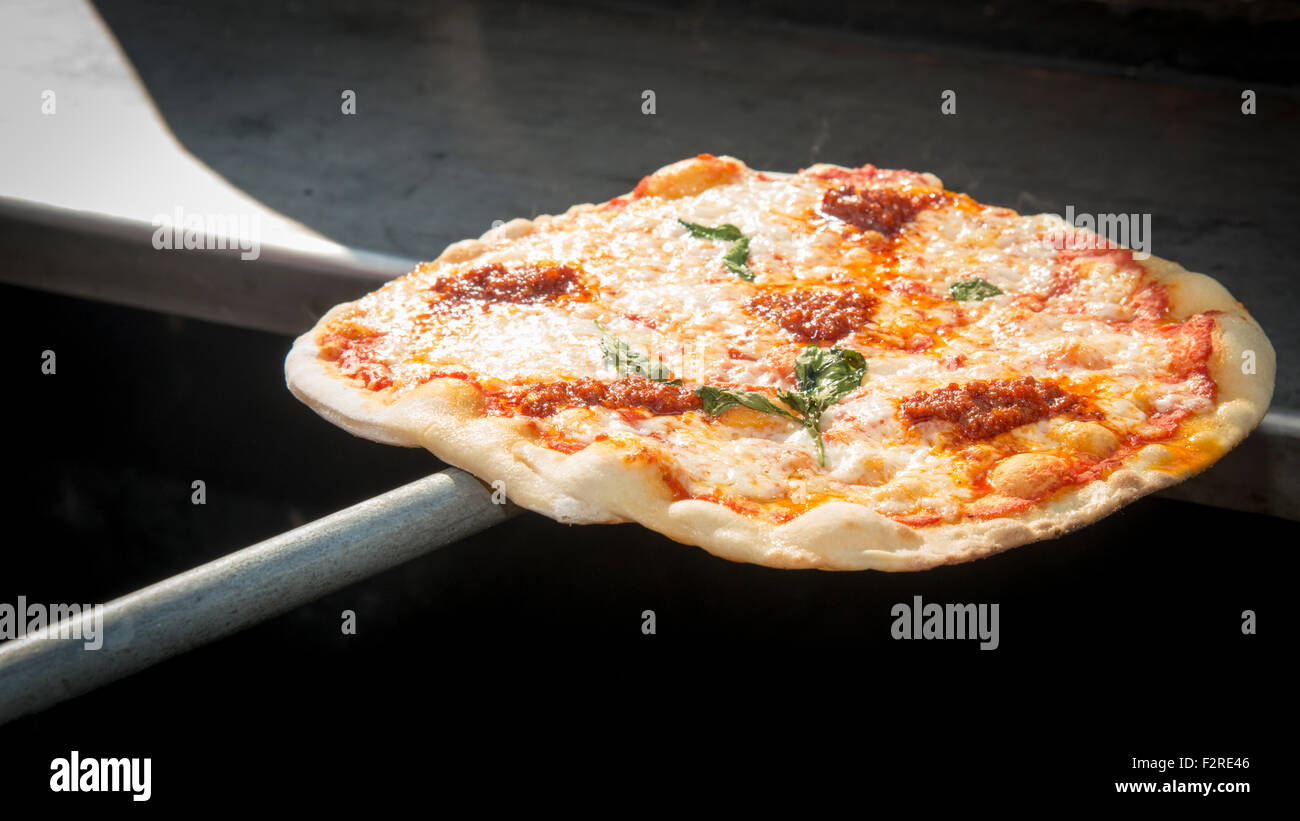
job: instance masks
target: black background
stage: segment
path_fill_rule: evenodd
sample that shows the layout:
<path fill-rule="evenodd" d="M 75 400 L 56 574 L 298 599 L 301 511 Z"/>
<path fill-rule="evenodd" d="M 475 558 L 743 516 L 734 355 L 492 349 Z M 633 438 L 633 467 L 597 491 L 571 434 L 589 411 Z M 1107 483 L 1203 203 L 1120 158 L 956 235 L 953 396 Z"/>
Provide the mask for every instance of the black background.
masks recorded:
<path fill-rule="evenodd" d="M 1259 788 L 1277 760 L 1274 742 L 1285 694 L 1296 523 L 1149 497 L 1075 534 L 970 564 L 913 574 L 782 571 L 723 561 L 633 525 L 568 527 L 530 513 L 235 636 L 3 729 L 6 781 L 22 794 L 46 783 L 49 760 L 68 753 L 152 756 L 156 805 L 197 794 L 242 802 L 254 786 L 292 781 L 312 799 L 335 790 L 363 798 L 380 784 L 402 792 L 431 778 L 448 788 L 487 768 L 521 768 L 524 776 L 568 768 L 561 756 L 635 782 L 646 765 L 718 769 L 757 755 L 753 766 L 886 773 L 885 791 L 933 777 L 997 795 L 1105 794 L 1133 756 L 1245 755 L 1256 762 L 1245 778 Z M 339 433 L 283 390 L 281 361 L 290 339 L 7 287 L 13 338 L 33 342 L 2 421 L 13 436 L 5 505 L 13 524 L 0 591 L 5 600 L 101 602 L 416 478 L 436 466 L 425 453 L 377 446 Z M 1001 647 L 981 652 L 974 642 L 892 641 L 891 607 L 918 594 L 927 602 L 998 602 Z M 38 354 L 46 346 L 59 352 L 57 375 L 40 375 Z M 192 479 L 207 481 L 207 505 L 190 504 Z M 1258 612 L 1260 634 L 1240 633 L 1244 609 Z M 357 635 L 339 630 L 344 609 L 357 612 Z M 656 611 L 657 634 L 640 633 L 644 609 Z"/>
<path fill-rule="evenodd" d="M 1026 795 L 1045 809 L 1113 796 L 1113 781 L 1143 777 L 1128 768 L 1129 757 L 1250 756 L 1253 768 L 1221 777 L 1178 773 L 1179 780 L 1250 780 L 1258 797 L 1283 784 L 1289 764 L 1277 742 L 1288 701 L 1282 659 L 1295 648 L 1289 629 L 1298 524 L 1150 497 L 1077 533 L 974 563 L 917 574 L 792 572 L 728 563 L 635 526 L 567 527 L 530 513 L 225 640 L 0 730 L 0 779 L 7 801 L 26 796 L 92 810 L 130 802 L 125 795 L 49 796 L 49 760 L 69 754 L 152 757 L 154 798 L 148 807 L 255 804 L 270 794 L 292 806 L 408 794 L 436 813 L 467 794 L 486 810 L 507 799 L 568 802 L 619 786 L 616 813 L 683 786 L 707 787 L 718 797 L 761 800 L 791 789 L 811 806 L 830 787 L 847 787 L 861 798 L 853 811 L 878 812 L 877 797 L 1009 804 Z M 0 601 L 101 602 L 424 475 L 439 466 L 428 455 L 355 440 L 319 419 L 283 389 L 282 361 L 291 339 L 7 287 L 0 290 L 12 359 L 4 411 L 6 523 Z M 1289 84 L 1294 66 L 1261 43 L 1254 62 L 1238 40 L 1230 67 L 1209 43 L 1203 9 L 1189 7 L 1147 20 L 1156 33 L 1148 52 L 1129 34 L 1101 47 L 1058 26 L 1041 50 L 1163 71 L 1192 70 L 1223 78 L 1247 73 Z M 933 602 L 998 602 L 1002 646 L 982 653 L 973 642 L 891 641 L 890 606 L 916 595 Z M 950 24 L 935 44 L 998 49 L 1013 14 L 999 13 L 998 25 Z M 1256 212 L 1233 215 L 1229 228 L 1271 221 L 1284 194 L 1262 189 Z M 139 5 L 107 3 L 101 9 L 130 47 Z M 1171 809 L 1192 801 L 1245 807 L 1241 796 L 1161 797 L 1122 802 Z M 1294 172 L 1272 131 L 1262 139 L 1285 176 Z M 808 24 L 780 4 L 760 4 L 747 11 Z M 387 250 L 421 253 L 430 239 L 400 236 Z M 926 25 L 900 11 L 903 34 L 924 40 Z M 684 7 L 715 21 L 741 6 Z M 40 351 L 58 352 L 58 375 L 40 374 Z M 1098 4 L 1065 4 L 1067 14 L 1114 14 Z M 1259 613 L 1259 635 L 1241 635 L 1244 609 Z M 357 611 L 358 634 L 341 635 L 340 612 Z M 207 505 L 189 504 L 193 479 L 207 482 Z M 128 49 L 149 80 L 150 53 L 139 44 Z M 642 635 L 640 613 L 655 610 L 658 634 Z M 831 16 L 820 23 L 857 32 L 855 19 Z M 477 231 L 442 222 L 451 239 Z M 1280 256 L 1277 242 L 1248 253 Z M 606 197 L 631 186 L 605 180 Z M 1289 291 L 1275 314 L 1294 313 Z M 1243 11 L 1230 26 L 1256 26 Z M 669 136 L 655 150 L 678 150 Z"/>

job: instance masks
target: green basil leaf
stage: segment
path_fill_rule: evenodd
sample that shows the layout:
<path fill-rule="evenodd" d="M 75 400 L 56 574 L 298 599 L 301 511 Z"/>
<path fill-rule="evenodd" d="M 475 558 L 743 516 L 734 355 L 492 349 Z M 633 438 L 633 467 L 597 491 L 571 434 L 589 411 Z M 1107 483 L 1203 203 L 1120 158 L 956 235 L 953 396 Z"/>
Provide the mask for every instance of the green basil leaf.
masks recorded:
<path fill-rule="evenodd" d="M 647 355 L 633 349 L 625 342 L 610 334 L 598 323 L 594 323 L 601 333 L 600 346 L 605 362 L 614 366 L 620 376 L 637 375 L 659 382 L 680 385 L 682 380 L 673 378 L 671 371 L 660 361 L 652 362 Z"/>
<path fill-rule="evenodd" d="M 706 412 L 715 416 L 736 405 L 743 405 L 763 412 L 784 416 L 802 424 L 815 445 L 818 463 L 825 467 L 825 448 L 821 433 L 821 417 L 827 408 L 860 387 L 866 373 L 866 360 L 860 352 L 837 348 L 823 349 L 810 344 L 797 356 L 795 364 L 797 391 L 776 390 L 778 399 L 791 409 L 791 413 L 774 405 L 764 394 L 704 385 L 696 391 Z"/>
<path fill-rule="evenodd" d="M 797 357 L 795 365 L 795 376 L 800 392 L 808 396 L 810 410 L 815 410 L 818 415 L 831 405 L 858 388 L 861 384 L 866 372 L 865 358 L 860 352 L 838 348 L 822 349 L 815 345 L 808 345 Z"/>
<path fill-rule="evenodd" d="M 718 416 L 739 404 L 735 396 L 725 389 L 706 385 L 698 388 L 695 392 L 700 399 L 705 412 L 712 416 Z"/>
<path fill-rule="evenodd" d="M 810 410 L 808 399 L 804 394 L 777 389 L 778 398 L 802 417 L 807 415 Z"/>
<path fill-rule="evenodd" d="M 743 238 L 734 242 L 723 259 L 724 264 L 730 271 L 746 281 L 754 281 L 755 275 L 747 264 L 749 252 L 749 238 Z"/>
<path fill-rule="evenodd" d="M 976 277 L 955 282 L 950 285 L 950 297 L 956 301 L 979 301 L 994 296 L 1000 295 L 1004 292 L 982 278 Z"/>
<path fill-rule="evenodd" d="M 722 388 L 706 385 L 696 389 L 696 394 L 700 397 L 704 410 L 712 416 L 717 416 L 731 408 L 740 405 L 758 411 L 793 419 L 797 418 L 787 411 L 773 404 L 765 394 L 737 389 Z"/>
<path fill-rule="evenodd" d="M 825 466 L 825 450 L 820 423 L 820 415 L 813 417 L 811 422 L 806 422 L 805 426 L 814 443 L 817 455 L 818 464 L 823 467 Z"/>
<path fill-rule="evenodd" d="M 687 228 L 694 237 L 699 238 L 734 242 L 743 238 L 743 234 L 737 226 L 730 224 L 724 224 L 717 227 L 709 227 L 679 219 L 678 222 Z"/>
<path fill-rule="evenodd" d="M 709 227 L 679 219 L 678 222 L 687 228 L 693 237 L 698 238 L 733 242 L 723 258 L 724 267 L 745 281 L 753 281 L 756 275 L 747 265 L 750 238 L 744 236 L 737 226 L 730 224 L 724 224 L 717 227 Z"/>

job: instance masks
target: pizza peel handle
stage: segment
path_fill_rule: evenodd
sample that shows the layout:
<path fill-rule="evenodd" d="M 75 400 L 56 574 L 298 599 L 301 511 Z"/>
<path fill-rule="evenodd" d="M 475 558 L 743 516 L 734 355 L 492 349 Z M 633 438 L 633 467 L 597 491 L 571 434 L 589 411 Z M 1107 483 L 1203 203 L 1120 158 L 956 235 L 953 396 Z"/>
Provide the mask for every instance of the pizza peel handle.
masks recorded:
<path fill-rule="evenodd" d="M 179 653 L 233 633 L 500 522 L 519 512 L 512 504 L 493 504 L 490 491 L 469 473 L 450 468 L 107 603 L 102 611 L 102 646 L 89 650 L 84 639 L 50 638 L 51 634 L 74 635 L 69 620 L 0 645 L 0 724 L 117 680 Z M 94 632 L 92 617 L 84 614 L 79 620 Z"/>

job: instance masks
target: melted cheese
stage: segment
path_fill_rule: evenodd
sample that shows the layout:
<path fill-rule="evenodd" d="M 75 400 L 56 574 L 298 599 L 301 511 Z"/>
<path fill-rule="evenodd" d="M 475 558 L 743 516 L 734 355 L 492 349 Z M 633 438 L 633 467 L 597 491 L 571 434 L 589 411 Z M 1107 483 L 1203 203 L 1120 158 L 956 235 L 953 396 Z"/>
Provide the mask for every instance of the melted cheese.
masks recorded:
<path fill-rule="evenodd" d="M 437 374 L 460 370 L 482 379 L 527 382 L 618 376 L 601 355 L 596 321 L 637 350 L 661 359 L 689 386 L 705 384 L 792 389 L 792 360 L 806 342 L 745 310 L 746 302 L 764 289 L 817 285 L 865 287 L 877 300 L 871 321 L 835 344 L 860 350 L 869 362 L 864 385 L 824 414 L 826 466 L 817 465 L 808 433 L 793 423 L 740 410 L 713 421 L 700 412 L 637 419 L 600 407 L 575 409 L 537 420 L 539 429 L 579 446 L 610 437 L 654 450 L 675 484 L 694 496 L 725 496 L 788 510 L 834 498 L 860 502 L 887 516 L 935 515 L 949 521 L 988 490 L 981 482 L 993 464 L 1016 452 L 1042 452 L 1095 461 L 1106 440 L 1147 433 L 1153 415 L 1202 413 L 1213 407 L 1193 380 L 1174 378 L 1169 337 L 1142 331 L 1126 304 L 1143 283 L 1142 270 L 1100 256 L 1068 258 L 1045 239 L 1053 223 L 949 195 L 942 207 L 921 211 L 892 243 L 819 214 L 818 201 L 833 182 L 814 176 L 746 173 L 737 180 L 684 198 L 641 197 L 620 207 L 579 209 L 560 217 L 539 219 L 532 234 L 497 241 L 472 261 L 424 266 L 357 302 L 356 321 L 381 333 L 372 355 L 391 371 L 397 396 Z M 896 411 L 900 398 L 952 384 L 1019 376 L 1053 380 L 1087 396 L 1104 415 L 1090 440 L 1062 419 L 1044 419 L 979 443 L 954 443 L 945 423 L 904 424 Z M 475 305 L 445 315 L 430 311 L 427 293 L 434 282 L 483 264 L 558 263 L 578 266 L 590 288 L 582 295 L 546 303 Z M 678 221 L 736 225 L 751 239 L 749 262 L 757 281 L 745 283 L 721 264 L 728 243 L 694 238 Z M 946 297 L 953 281 L 980 276 L 1004 292 L 982 301 L 957 303 Z"/>

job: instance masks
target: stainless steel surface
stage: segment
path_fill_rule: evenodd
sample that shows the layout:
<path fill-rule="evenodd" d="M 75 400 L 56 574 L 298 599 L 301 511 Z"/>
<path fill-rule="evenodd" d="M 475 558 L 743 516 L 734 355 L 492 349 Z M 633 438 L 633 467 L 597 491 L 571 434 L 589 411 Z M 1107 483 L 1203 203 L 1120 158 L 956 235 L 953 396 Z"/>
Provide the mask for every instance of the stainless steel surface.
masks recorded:
<path fill-rule="evenodd" d="M 453 467 L 107 603 L 103 612 L 103 645 L 90 651 L 81 640 L 46 638 L 58 625 L 0 645 L 0 724 L 76 696 L 150 666 L 169 657 L 233 633 L 505 520 L 518 511 L 514 506 L 493 504 L 490 491 L 468 474 Z"/>
<path fill-rule="evenodd" d="M 355 298 L 412 269 L 416 261 L 377 253 L 332 247 L 330 243 L 315 243 L 307 250 L 262 242 L 258 259 L 243 260 L 239 250 L 156 250 L 152 244 L 155 227 L 146 222 L 0 196 L 0 248 L 6 248 L 6 264 L 0 266 L 0 282 L 293 336 L 306 330 L 332 305 Z"/>

